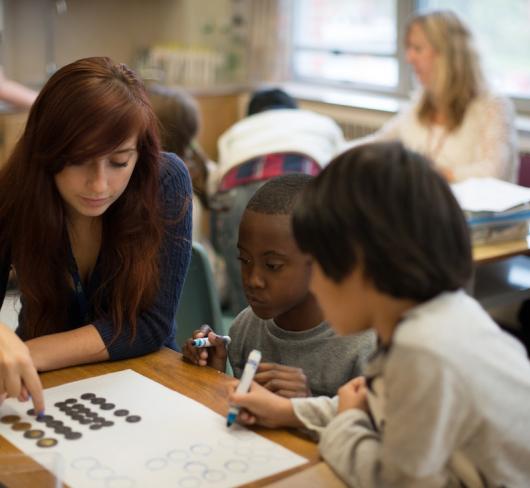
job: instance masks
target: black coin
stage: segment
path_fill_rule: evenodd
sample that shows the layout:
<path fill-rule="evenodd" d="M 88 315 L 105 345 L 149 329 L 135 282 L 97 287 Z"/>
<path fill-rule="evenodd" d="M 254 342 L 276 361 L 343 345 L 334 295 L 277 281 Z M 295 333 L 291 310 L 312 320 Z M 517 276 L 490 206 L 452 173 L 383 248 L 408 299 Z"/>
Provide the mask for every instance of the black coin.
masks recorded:
<path fill-rule="evenodd" d="M 54 429 L 63 425 L 63 422 L 59 420 L 53 420 L 46 423 L 47 426 Z"/>
<path fill-rule="evenodd" d="M 38 439 L 43 437 L 44 435 L 44 431 L 36 429 L 31 429 L 33 430 L 28 430 L 24 433 L 24 437 L 26 438 L 33 439 Z"/>
<path fill-rule="evenodd" d="M 56 439 L 52 438 L 42 438 L 37 442 L 37 446 L 40 447 L 52 447 L 56 445 L 57 445 L 58 441 Z"/>
<path fill-rule="evenodd" d="M 86 418 L 84 418 L 79 420 L 79 423 L 83 425 L 87 425 L 91 423 L 92 423 L 92 419 Z"/>
<path fill-rule="evenodd" d="M 74 405 L 73 405 L 69 408 L 73 411 L 80 411 L 84 409 L 85 407 L 81 404 L 76 404 Z"/>
<path fill-rule="evenodd" d="M 93 393 L 83 393 L 80 398 L 86 400 L 90 400 L 96 397 L 97 396 Z"/>
<path fill-rule="evenodd" d="M 125 409 L 119 409 L 114 412 L 115 417 L 116 416 L 121 417 L 129 415 L 129 411 Z"/>
<path fill-rule="evenodd" d="M 35 415 L 35 410 L 32 408 L 30 409 L 26 412 L 27 414 L 32 416 Z"/>
<path fill-rule="evenodd" d="M 63 407 L 67 405 L 65 402 L 56 402 L 54 405 L 59 408 Z"/>
<path fill-rule="evenodd" d="M 69 433 L 65 433 L 65 438 L 69 440 L 76 440 L 82 437 L 82 434 L 78 432 L 67 432 Z"/>
<path fill-rule="evenodd" d="M 75 404 L 77 403 L 77 399 L 73 398 L 70 398 L 66 400 L 63 402 L 66 404 Z"/>
<path fill-rule="evenodd" d="M 109 403 L 105 403 L 100 405 L 100 408 L 104 410 L 111 410 L 115 408 L 115 404 Z"/>
<path fill-rule="evenodd" d="M 114 422 L 112 421 L 106 421 L 101 424 L 105 427 L 109 427 L 114 425 Z"/>
<path fill-rule="evenodd" d="M 140 421 L 141 419 L 141 417 L 137 415 L 132 415 L 127 417 L 126 416 L 126 421 L 131 423 L 135 423 Z"/>
<path fill-rule="evenodd" d="M 106 399 L 105 398 L 97 397 L 92 399 L 91 398 L 91 403 L 97 405 L 106 403 Z"/>
<path fill-rule="evenodd" d="M 54 432 L 58 434 L 64 434 L 68 432 L 70 432 L 71 429 L 65 426 L 58 426 L 54 428 Z"/>
<path fill-rule="evenodd" d="M 99 423 L 95 423 L 90 426 L 91 431 L 92 430 L 98 430 L 102 428 L 103 426 L 103 424 Z"/>
<path fill-rule="evenodd" d="M 78 414 L 73 414 L 71 417 L 72 419 L 76 421 L 81 421 L 79 420 L 86 418 L 82 415 Z"/>
<path fill-rule="evenodd" d="M 87 417 L 94 418 L 98 417 L 98 414 L 95 412 L 90 411 L 85 414 Z"/>
<path fill-rule="evenodd" d="M 105 418 L 101 417 L 96 417 L 92 420 L 95 420 L 93 421 L 99 423 L 103 423 L 107 420 Z"/>
<path fill-rule="evenodd" d="M 53 420 L 53 416 L 49 415 L 44 415 L 40 416 L 37 416 L 36 420 L 39 422 L 41 422 L 46 423 L 52 420 Z"/>

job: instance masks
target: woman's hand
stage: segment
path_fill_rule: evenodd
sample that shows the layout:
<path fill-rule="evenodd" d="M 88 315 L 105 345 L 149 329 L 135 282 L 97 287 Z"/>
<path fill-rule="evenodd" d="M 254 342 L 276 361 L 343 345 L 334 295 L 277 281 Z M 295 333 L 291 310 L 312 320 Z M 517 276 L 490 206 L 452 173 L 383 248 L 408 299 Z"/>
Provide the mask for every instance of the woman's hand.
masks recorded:
<path fill-rule="evenodd" d="M 306 376 L 301 368 L 292 367 L 273 363 L 261 363 L 258 368 L 257 373 L 254 378 L 256 382 L 272 392 L 283 397 L 289 398 L 300 397 L 306 397 L 311 396 L 311 393 Z"/>
<path fill-rule="evenodd" d="M 239 394 L 235 392 L 238 382 L 234 380 L 229 387 L 229 401 L 231 405 L 237 405 L 241 407 L 237 418 L 239 422 L 245 425 L 260 425 L 271 428 L 284 427 L 300 427 L 303 425 L 294 414 L 291 400 L 275 394 L 253 381 L 249 393 Z"/>
<path fill-rule="evenodd" d="M 346 410 L 353 409 L 358 409 L 367 412 L 369 411 L 367 400 L 367 391 L 365 378 L 361 376 L 350 381 L 339 388 L 338 393 L 339 400 L 338 409 L 338 413 L 341 413 Z"/>
<path fill-rule="evenodd" d="M 30 394 L 33 402 L 36 413 L 44 411 L 44 401 L 41 382 L 34 365 L 28 348 L 13 331 L 3 324 L 0 324 L 0 403 L 7 397 L 17 398 L 21 401 L 28 401 Z"/>
<path fill-rule="evenodd" d="M 225 371 L 226 365 L 227 352 L 226 343 L 214 333 L 210 326 L 205 324 L 193 332 L 192 337 L 185 342 L 182 346 L 183 357 L 194 364 L 201 366 L 209 366 L 223 372 Z M 209 340 L 213 347 L 196 348 L 192 344 L 193 339 L 208 337 Z"/>

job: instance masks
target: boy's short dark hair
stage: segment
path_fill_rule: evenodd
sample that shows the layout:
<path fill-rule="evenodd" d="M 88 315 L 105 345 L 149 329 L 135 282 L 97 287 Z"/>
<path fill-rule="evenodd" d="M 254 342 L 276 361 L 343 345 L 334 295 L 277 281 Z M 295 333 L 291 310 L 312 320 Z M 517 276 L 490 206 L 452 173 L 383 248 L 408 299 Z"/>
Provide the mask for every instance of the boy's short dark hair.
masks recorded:
<path fill-rule="evenodd" d="M 248 104 L 247 115 L 251 115 L 271 109 L 296 109 L 298 106 L 296 100 L 284 91 L 278 88 L 274 88 L 270 89 L 265 89 L 254 92 Z"/>
<path fill-rule="evenodd" d="M 471 249 L 467 224 L 460 207 L 443 177 L 435 171 L 428 160 L 419 154 L 408 150 L 399 142 L 369 144 L 352 149 L 338 156 L 302 192 L 293 212 L 293 227 L 295 238 L 301 250 L 310 254 L 316 259 L 326 275 L 337 283 L 343 280 L 357 265 L 361 265 L 367 279 L 371 280 L 377 289 L 394 297 L 425 301 L 444 291 L 455 290 L 464 286 L 471 277 L 472 268 Z"/>
<path fill-rule="evenodd" d="M 288 174 L 271 179 L 258 189 L 249 201 L 245 210 L 250 210 L 258 213 L 276 215 L 289 215 L 292 213 L 296 200 L 304 188 L 314 177 L 309 175 L 296 173 L 297 174 Z"/>

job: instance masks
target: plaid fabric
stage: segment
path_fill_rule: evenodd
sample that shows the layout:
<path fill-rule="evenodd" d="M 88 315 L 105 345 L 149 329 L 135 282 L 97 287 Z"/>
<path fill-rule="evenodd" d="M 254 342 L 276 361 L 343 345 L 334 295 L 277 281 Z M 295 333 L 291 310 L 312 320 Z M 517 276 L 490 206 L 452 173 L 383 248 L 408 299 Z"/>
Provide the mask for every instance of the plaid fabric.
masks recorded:
<path fill-rule="evenodd" d="M 229 171 L 222 179 L 219 186 L 219 192 L 227 191 L 234 187 L 268 179 L 278 176 L 290 173 L 300 173 L 312 175 L 316 175 L 322 170 L 317 162 L 311 158 L 305 155 L 293 153 L 274 153 L 252 159 L 240 164 Z"/>

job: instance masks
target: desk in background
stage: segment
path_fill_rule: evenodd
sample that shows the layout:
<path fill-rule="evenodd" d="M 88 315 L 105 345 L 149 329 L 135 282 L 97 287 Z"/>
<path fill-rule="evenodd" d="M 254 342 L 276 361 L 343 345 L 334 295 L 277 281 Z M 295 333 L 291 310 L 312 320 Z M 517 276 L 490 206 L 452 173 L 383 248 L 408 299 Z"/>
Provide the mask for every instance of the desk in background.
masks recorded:
<path fill-rule="evenodd" d="M 530 236 L 525 239 L 497 243 L 486 245 L 478 245 L 473 247 L 473 258 L 475 265 L 475 274 L 471 288 L 473 296 L 486 308 L 492 308 L 523 300 L 530 297 Z"/>
<path fill-rule="evenodd" d="M 45 388 L 56 386 L 70 382 L 127 369 L 131 369 L 171 389 L 187 396 L 205 405 L 221 415 L 225 415 L 228 409 L 226 393 L 226 387 L 231 378 L 211 368 L 201 368 L 184 362 L 180 354 L 168 349 L 145 356 L 127 360 L 79 366 L 41 374 L 42 383 Z M 319 475 L 319 479 L 330 480 L 319 486 L 342 486 L 341 482 L 319 461 L 318 449 L 315 443 L 286 430 L 273 430 L 257 428 L 256 432 L 308 459 L 308 464 L 247 485 L 251 487 L 266 486 L 271 483 L 281 480 L 289 481 L 289 476 L 293 476 L 293 484 L 306 469 L 314 468 Z M 0 436 L 0 455 L 21 453 L 4 438 Z M 31 486 L 39 486 L 39 479 L 31 479 Z M 47 476 L 41 471 L 37 476 Z M 24 457 L 26 464 L 30 458 Z"/>

